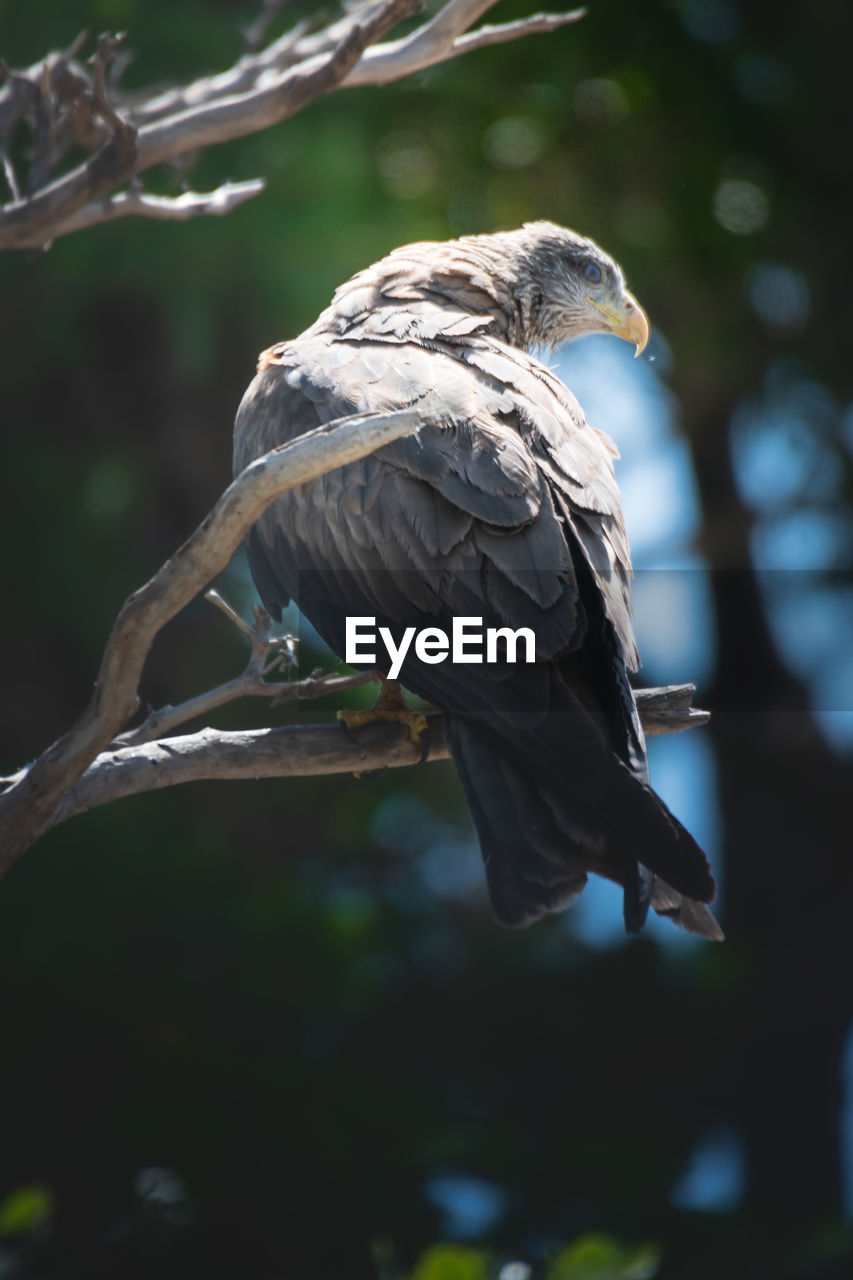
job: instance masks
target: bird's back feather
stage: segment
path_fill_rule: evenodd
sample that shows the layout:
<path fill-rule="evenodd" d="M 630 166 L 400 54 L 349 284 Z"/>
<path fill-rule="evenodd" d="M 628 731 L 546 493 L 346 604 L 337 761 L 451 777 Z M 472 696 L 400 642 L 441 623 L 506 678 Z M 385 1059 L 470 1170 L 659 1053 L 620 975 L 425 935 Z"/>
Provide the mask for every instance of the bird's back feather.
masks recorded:
<path fill-rule="evenodd" d="M 479 834 L 495 915 L 506 924 L 520 924 L 562 907 L 582 888 L 589 870 L 616 880 L 626 889 L 626 925 L 638 928 L 648 904 L 705 937 L 718 927 L 702 904 L 713 899 L 714 885 L 703 853 L 648 785 L 644 741 L 626 672 L 638 665 L 630 605 L 630 558 L 614 471 L 612 442 L 588 424 L 570 391 L 540 362 L 504 339 L 513 336 L 506 300 L 489 293 L 487 267 L 474 266 L 461 283 L 454 257 L 420 268 L 417 246 L 352 279 L 305 335 L 267 351 L 239 409 L 235 431 L 235 468 L 318 425 L 346 415 L 420 407 L 426 420 L 420 432 L 286 494 L 269 507 L 249 536 L 249 561 L 262 598 L 274 615 L 293 598 L 333 649 L 343 656 L 345 616 L 371 615 L 398 637 L 407 626 L 451 628 L 453 616 L 481 616 L 484 626 L 534 629 L 537 664 L 429 665 L 409 656 L 401 682 L 447 712 L 447 739 Z"/>

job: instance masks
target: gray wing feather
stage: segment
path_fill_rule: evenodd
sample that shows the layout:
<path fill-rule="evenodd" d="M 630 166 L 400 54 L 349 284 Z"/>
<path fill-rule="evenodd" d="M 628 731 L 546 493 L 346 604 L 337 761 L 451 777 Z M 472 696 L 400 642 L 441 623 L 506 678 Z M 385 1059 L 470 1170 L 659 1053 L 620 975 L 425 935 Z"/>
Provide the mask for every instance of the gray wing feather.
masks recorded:
<path fill-rule="evenodd" d="M 383 318 L 370 313 L 371 337 L 337 339 L 311 329 L 294 343 L 283 345 L 246 392 L 235 430 L 235 467 L 320 423 L 357 412 L 381 412 L 421 403 L 428 421 L 417 437 L 408 437 L 278 500 L 259 522 L 254 551 L 279 564 L 282 532 L 307 561 L 362 571 L 365 582 L 378 572 L 400 579 L 397 591 L 421 608 L 443 598 L 447 604 L 478 603 L 504 625 L 531 625 L 531 603 L 543 658 L 577 645 L 580 611 L 570 543 L 580 550 L 591 569 L 626 663 L 636 665 L 628 583 L 630 562 L 613 468 L 614 446 L 586 423 L 574 397 L 546 367 L 525 353 L 494 339 L 441 340 L 429 348 L 417 342 L 388 341 L 374 331 Z M 348 294 L 353 316 L 364 318 L 367 285 Z M 281 582 L 280 598 L 295 593 L 296 583 Z M 388 309 L 399 330 L 405 310 Z"/>

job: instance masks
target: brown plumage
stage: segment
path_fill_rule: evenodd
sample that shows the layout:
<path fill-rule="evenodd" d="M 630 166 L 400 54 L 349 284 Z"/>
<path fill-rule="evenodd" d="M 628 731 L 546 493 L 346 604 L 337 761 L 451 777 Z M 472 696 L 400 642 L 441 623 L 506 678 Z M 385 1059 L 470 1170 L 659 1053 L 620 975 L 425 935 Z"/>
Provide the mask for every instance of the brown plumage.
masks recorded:
<path fill-rule="evenodd" d="M 453 616 L 482 617 L 484 626 L 531 627 L 536 634 L 536 664 L 426 665 L 409 652 L 401 682 L 445 711 L 447 739 L 478 831 L 494 914 L 504 924 L 521 925 L 568 904 L 593 870 L 624 885 L 626 928 L 639 930 L 649 905 L 693 932 L 715 939 L 722 933 L 704 903 L 713 900 L 714 883 L 702 851 L 649 787 L 644 742 L 628 677 L 638 662 L 631 620 L 629 554 L 609 439 L 587 423 L 572 393 L 530 351 L 591 332 L 609 332 L 644 346 L 649 326 L 615 263 L 594 243 L 551 223 L 539 221 L 514 232 L 402 247 L 340 287 L 330 305 L 302 336 L 264 351 L 235 424 L 235 471 L 274 446 L 339 417 L 419 406 L 426 421 L 420 432 L 283 496 L 261 517 L 249 538 L 249 562 L 262 599 L 275 616 L 293 598 L 336 653 L 343 656 L 345 616 L 371 616 L 398 636 L 406 626 L 450 628 Z"/>

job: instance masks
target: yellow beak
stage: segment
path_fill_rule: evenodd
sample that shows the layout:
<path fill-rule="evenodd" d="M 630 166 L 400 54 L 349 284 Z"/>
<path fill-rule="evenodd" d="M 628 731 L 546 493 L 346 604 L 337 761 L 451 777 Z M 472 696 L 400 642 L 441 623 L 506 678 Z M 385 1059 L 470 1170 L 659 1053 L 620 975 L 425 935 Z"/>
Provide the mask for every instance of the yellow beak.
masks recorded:
<path fill-rule="evenodd" d="M 647 315 L 633 295 L 626 291 L 615 305 L 603 305 L 588 297 L 584 300 L 602 314 L 605 320 L 607 330 L 615 336 L 625 339 L 635 345 L 635 356 L 639 356 L 648 343 L 650 331 Z"/>

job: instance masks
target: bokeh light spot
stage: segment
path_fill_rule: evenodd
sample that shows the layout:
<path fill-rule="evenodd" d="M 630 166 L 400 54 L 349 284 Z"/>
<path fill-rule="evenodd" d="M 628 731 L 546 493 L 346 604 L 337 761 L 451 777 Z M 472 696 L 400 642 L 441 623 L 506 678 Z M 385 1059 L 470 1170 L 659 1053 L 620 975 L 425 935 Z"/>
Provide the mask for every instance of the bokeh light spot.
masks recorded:
<path fill-rule="evenodd" d="M 505 1191 L 498 1185 L 481 1178 L 461 1173 L 437 1174 L 428 1180 L 426 1189 L 430 1200 L 442 1212 L 444 1219 L 444 1229 L 458 1238 L 469 1239 L 483 1235 L 497 1223 L 505 1207 L 507 1198 Z"/>
<path fill-rule="evenodd" d="M 740 94 L 749 101 L 765 106 L 776 106 L 789 97 L 793 86 L 793 75 L 789 67 L 774 55 L 763 53 L 742 55 L 733 62 L 732 75 Z"/>
<path fill-rule="evenodd" d="M 722 1212 L 734 1210 L 742 1199 L 745 1187 L 745 1161 L 743 1144 L 736 1132 L 728 1126 L 722 1126 L 708 1132 L 694 1150 L 688 1169 L 672 1193 L 672 1201 L 677 1207 L 709 1211 Z"/>
<path fill-rule="evenodd" d="M 755 529 L 752 539 L 754 561 L 762 569 L 784 571 L 827 569 L 850 563 L 853 544 L 853 529 L 847 512 L 811 507 L 810 506 L 768 517 Z"/>
<path fill-rule="evenodd" d="M 497 167 L 507 169 L 522 169 L 534 163 L 543 156 L 546 144 L 541 127 L 533 118 L 514 116 L 498 120 L 487 129 L 483 138 L 483 150 L 489 161 Z"/>
<path fill-rule="evenodd" d="M 125 460 L 117 458 L 107 458 L 98 462 L 90 472 L 83 491 L 84 504 L 93 517 L 103 520 L 111 520 L 123 514 L 132 503 L 136 490 L 135 480 L 130 467 Z"/>
<path fill-rule="evenodd" d="M 400 132 L 387 136 L 377 148 L 377 163 L 382 180 L 389 193 L 401 199 L 416 199 L 426 194 L 433 187 L 436 177 L 436 166 L 432 150 L 422 137 L 413 133 Z"/>
<path fill-rule="evenodd" d="M 574 98 L 575 109 L 578 116 L 584 120 L 607 123 L 615 123 L 627 116 L 631 108 L 624 89 L 615 80 L 603 78 L 590 78 L 580 82 L 575 89 Z"/>
<path fill-rule="evenodd" d="M 532 1269 L 530 1265 L 524 1262 L 518 1261 L 513 1261 L 503 1265 L 498 1275 L 498 1280 L 530 1280 L 532 1273 Z"/>
<path fill-rule="evenodd" d="M 767 221 L 769 213 L 769 202 L 766 194 L 756 183 L 739 179 L 732 179 L 721 182 L 715 192 L 713 199 L 713 210 L 715 218 L 725 230 L 738 235 L 746 235 L 753 234 L 763 228 Z"/>
<path fill-rule="evenodd" d="M 770 514 L 789 504 L 804 500 L 826 502 L 834 497 L 840 480 L 840 468 L 834 455 L 827 450 L 808 419 L 790 412 L 764 413 L 747 406 L 733 417 L 732 452 L 738 489 L 744 500 L 764 514 Z"/>
<path fill-rule="evenodd" d="M 616 224 L 619 235 L 633 244 L 647 248 L 657 248 L 665 245 L 669 232 L 669 224 L 663 207 L 656 201 L 642 197 L 629 197 L 616 215 Z"/>
<path fill-rule="evenodd" d="M 686 0 L 682 8 L 681 16 L 683 25 L 688 34 L 694 39 L 708 43 L 722 43 L 732 38 L 738 31 L 740 24 L 739 14 L 729 0 Z"/>
<path fill-rule="evenodd" d="M 799 331 L 805 324 L 810 308 L 810 292 L 804 277 L 798 272 L 782 264 L 758 263 L 748 277 L 748 293 L 752 307 L 761 320 L 769 329 L 783 333 L 793 333 Z"/>
<path fill-rule="evenodd" d="M 186 1195 L 183 1181 L 178 1174 L 167 1168 L 156 1166 L 152 1166 L 140 1169 L 135 1180 L 135 1189 L 141 1199 L 163 1205 L 173 1205 L 182 1202 Z"/>

